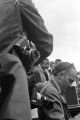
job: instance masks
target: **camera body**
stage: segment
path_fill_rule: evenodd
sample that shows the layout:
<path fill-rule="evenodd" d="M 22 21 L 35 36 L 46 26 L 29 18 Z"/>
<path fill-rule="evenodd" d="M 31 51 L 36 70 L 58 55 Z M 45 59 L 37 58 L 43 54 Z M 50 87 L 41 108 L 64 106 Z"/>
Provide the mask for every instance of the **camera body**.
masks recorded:
<path fill-rule="evenodd" d="M 22 37 L 14 46 L 13 44 L 13 47 L 11 51 L 11 52 L 15 51 L 15 52 L 21 61 L 23 65 L 26 70 L 26 74 L 27 73 L 34 68 L 35 63 L 39 60 L 40 56 L 40 55 L 39 51 L 38 51 L 33 43 L 28 40 L 27 39 L 26 37 Z"/>

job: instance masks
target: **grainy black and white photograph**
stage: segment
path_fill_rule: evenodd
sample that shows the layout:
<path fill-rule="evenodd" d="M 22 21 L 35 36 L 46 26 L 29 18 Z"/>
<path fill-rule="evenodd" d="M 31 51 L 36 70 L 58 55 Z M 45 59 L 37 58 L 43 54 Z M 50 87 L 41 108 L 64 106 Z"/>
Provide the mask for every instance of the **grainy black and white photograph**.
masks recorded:
<path fill-rule="evenodd" d="M 80 0 L 0 0 L 0 120 L 80 120 L 80 58 L 79 54 L 80 50 L 80 10 Z"/>

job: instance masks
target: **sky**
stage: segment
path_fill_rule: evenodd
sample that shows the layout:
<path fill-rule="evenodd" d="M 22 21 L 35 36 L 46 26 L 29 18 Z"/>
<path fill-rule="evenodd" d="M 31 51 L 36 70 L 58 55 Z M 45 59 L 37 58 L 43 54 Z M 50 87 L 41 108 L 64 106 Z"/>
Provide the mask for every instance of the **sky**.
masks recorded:
<path fill-rule="evenodd" d="M 34 3 L 36 8 L 38 9 L 38 11 L 42 17 L 44 21 L 45 25 L 47 29 L 53 36 L 53 50 L 52 54 L 48 57 L 50 61 L 55 61 L 55 59 L 61 59 L 63 61 L 74 63 L 75 67 L 76 67 L 77 71 L 80 71 L 80 33 L 79 35 L 80 31 L 80 0 L 33 0 Z"/>

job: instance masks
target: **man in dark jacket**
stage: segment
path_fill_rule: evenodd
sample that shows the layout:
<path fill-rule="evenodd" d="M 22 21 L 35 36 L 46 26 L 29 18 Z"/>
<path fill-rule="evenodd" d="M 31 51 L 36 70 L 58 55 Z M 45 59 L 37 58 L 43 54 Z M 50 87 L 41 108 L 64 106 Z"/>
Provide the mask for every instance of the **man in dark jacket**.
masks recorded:
<path fill-rule="evenodd" d="M 38 83 L 36 84 L 38 93 L 42 94 L 41 95 L 42 107 L 39 107 L 39 114 L 40 120 L 44 120 L 43 113 L 45 116 L 45 120 L 68 120 L 69 116 L 68 110 L 66 104 L 65 98 L 64 96 L 65 92 L 68 88 L 68 87 L 73 85 L 71 84 L 75 81 L 76 81 L 77 72 L 73 64 L 66 62 L 62 62 L 58 64 L 57 64 L 55 68 L 54 69 L 54 78 L 49 81 L 44 84 L 45 83 Z M 38 94 L 37 93 L 38 97 L 37 99 L 39 100 L 40 99 L 40 95 Z M 66 109 L 64 109 L 63 104 L 65 105 Z M 42 111 L 44 112 L 41 112 Z"/>
<path fill-rule="evenodd" d="M 14 83 L 13 81 L 13 86 L 6 99 L 3 105 L 2 109 L 0 109 L 0 118 L 1 120 L 6 119 L 27 120 L 31 120 L 30 102 L 29 100 L 28 87 L 26 75 L 26 72 L 20 60 L 16 55 L 16 54 L 17 53 L 13 54 L 8 53 L 9 48 L 15 44 L 16 44 L 23 34 L 24 31 L 28 39 L 34 43 L 37 49 L 40 53 L 40 59 L 38 62 L 38 63 L 46 57 L 52 52 L 53 39 L 51 34 L 49 34 L 44 25 L 44 23 L 41 17 L 35 7 L 31 0 L 0 0 L 0 74 L 4 75 L 5 73 L 9 73 L 13 75 L 15 79 Z M 2 89 L 3 91 L 3 88 Z M 5 96 L 4 97 L 5 99 Z"/>
<path fill-rule="evenodd" d="M 29 40 L 33 42 L 36 46 L 37 50 L 40 52 L 41 56 L 41 60 L 45 58 L 50 55 L 51 51 L 52 53 L 53 45 L 53 38 L 51 34 L 49 33 L 48 32 L 45 26 L 44 27 L 44 22 L 39 14 L 31 0 L 5 0 L 7 1 L 3 0 L 0 0 L 0 53 L 14 41 L 15 41 L 15 39 L 19 37 L 19 34 L 22 34 L 24 30 L 25 32 L 26 33 Z M 20 15 L 19 13 L 20 11 Z"/>

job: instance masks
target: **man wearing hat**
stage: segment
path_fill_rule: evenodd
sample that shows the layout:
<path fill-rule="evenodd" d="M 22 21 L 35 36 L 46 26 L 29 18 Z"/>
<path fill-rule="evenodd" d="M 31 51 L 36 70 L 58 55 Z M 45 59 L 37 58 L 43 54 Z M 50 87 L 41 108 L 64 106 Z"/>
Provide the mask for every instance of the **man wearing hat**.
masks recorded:
<path fill-rule="evenodd" d="M 68 87 L 73 85 L 74 81 L 76 81 L 77 72 L 75 66 L 73 64 L 66 62 L 60 62 L 62 63 L 57 64 L 54 69 L 53 73 L 54 75 L 54 79 L 50 79 L 49 81 L 44 84 L 43 83 L 39 83 L 35 86 L 37 86 L 37 90 L 40 94 L 41 95 L 41 99 L 39 95 L 38 94 L 39 98 L 37 98 L 42 100 L 42 107 L 41 109 L 43 110 L 45 117 L 45 120 L 68 120 L 69 118 L 69 114 L 67 114 L 66 115 L 65 111 L 63 107 L 63 104 L 65 104 L 66 108 L 67 108 L 64 95 L 65 95 L 65 91 L 68 90 Z M 42 119 L 43 114 L 42 116 L 42 111 L 41 113 L 39 108 L 39 116 L 41 120 L 44 119 L 43 117 Z M 66 111 L 68 113 L 68 109 L 66 109 Z"/>

